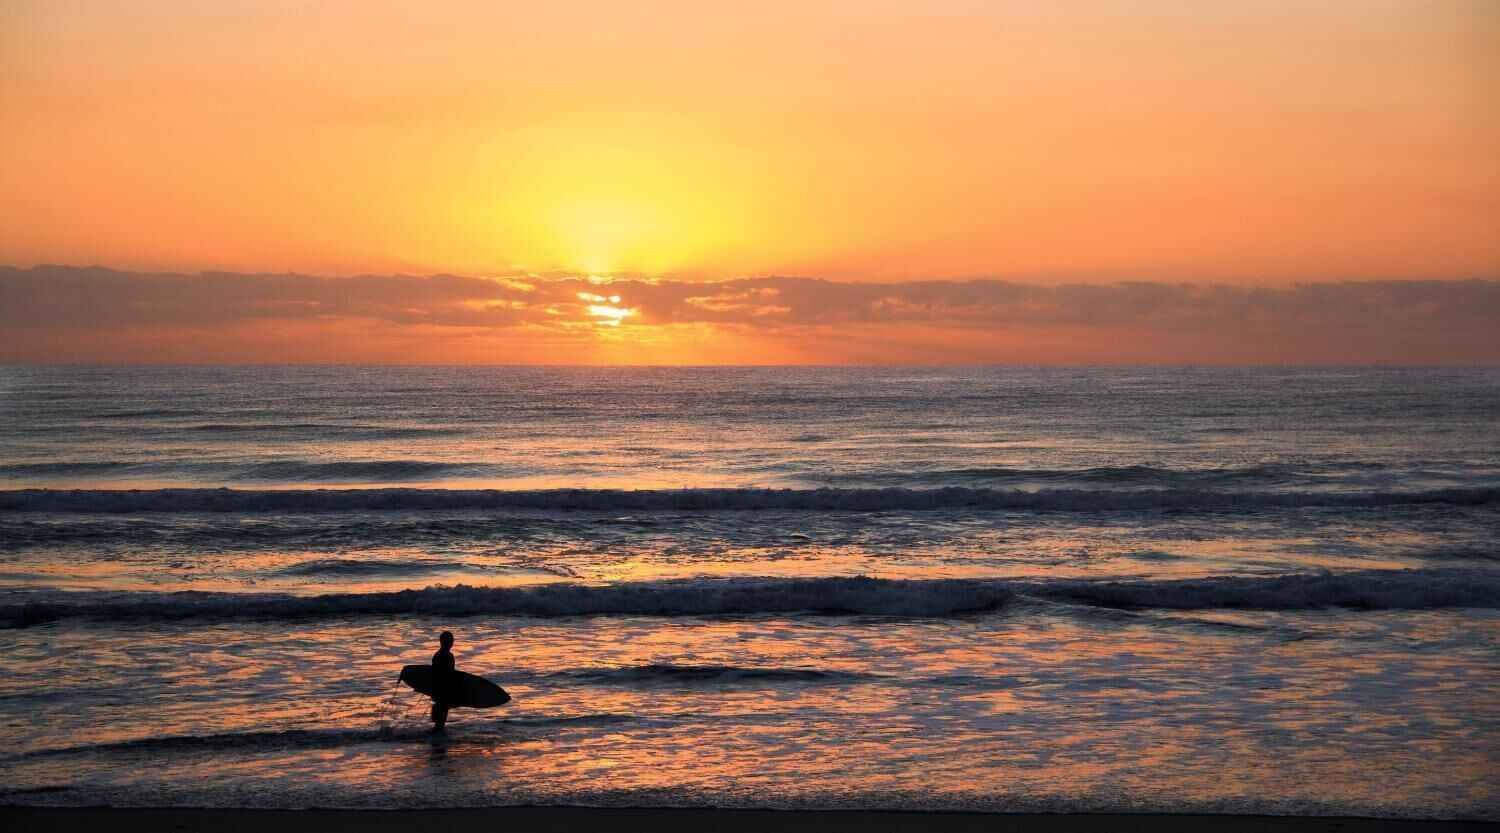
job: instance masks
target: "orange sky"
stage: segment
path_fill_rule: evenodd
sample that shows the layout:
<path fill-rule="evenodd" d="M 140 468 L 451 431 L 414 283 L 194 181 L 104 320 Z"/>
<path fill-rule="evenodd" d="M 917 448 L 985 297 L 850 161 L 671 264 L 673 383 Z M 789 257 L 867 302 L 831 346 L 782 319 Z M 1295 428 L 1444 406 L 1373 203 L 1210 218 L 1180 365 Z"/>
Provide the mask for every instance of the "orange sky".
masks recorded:
<path fill-rule="evenodd" d="M 1490 0 L 1195 0 L 1066 2 L 818 0 L 521 3 L 237 0 L 9 0 L 0 7 L 0 182 L 0 263 L 55 262 L 143 269 L 494 274 L 514 267 L 713 278 L 777 273 L 864 280 L 1005 276 L 1039 280 L 1132 278 L 1248 281 L 1492 275 L 1500 261 L 1500 5 Z"/>
<path fill-rule="evenodd" d="M 514 3 L 497 0 L 298 2 L 286 0 L 7 0 L 0 8 L 0 265 L 95 264 L 139 272 L 297 272 L 317 275 L 634 276 L 685 282 L 796 274 L 856 284 L 991 277 L 1043 286 L 1135 281 L 1286 288 L 1305 281 L 1486 278 L 1500 273 L 1500 4 L 1491 0 L 1073 0 L 1069 2 L 812 0 Z M 10 333 L 0 357 L 168 357 L 189 327 L 231 360 L 501 361 L 562 356 L 565 361 L 1084 360 L 1124 355 L 1087 321 L 1013 322 L 987 306 L 988 329 L 932 311 L 926 322 L 813 320 L 829 310 L 796 309 L 796 322 L 620 319 L 580 312 L 565 350 L 539 321 L 489 325 L 454 348 L 455 325 L 398 323 L 353 312 L 317 321 L 268 317 L 76 324 L 71 331 Z M 1305 360 L 1351 353 L 1202 338 L 1157 346 L 1142 322 L 1113 322 L 1144 360 Z M 1493 346 L 1416 350 L 1399 333 L 1352 356 L 1500 360 Z M 835 311 L 882 301 L 855 293 L 824 301 Z"/>

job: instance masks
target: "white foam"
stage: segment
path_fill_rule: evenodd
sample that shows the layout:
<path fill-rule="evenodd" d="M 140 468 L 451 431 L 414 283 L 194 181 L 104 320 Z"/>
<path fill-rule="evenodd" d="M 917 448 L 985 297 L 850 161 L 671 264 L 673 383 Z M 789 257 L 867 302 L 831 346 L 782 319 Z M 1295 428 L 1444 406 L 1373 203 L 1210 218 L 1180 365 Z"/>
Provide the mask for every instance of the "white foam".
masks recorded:
<path fill-rule="evenodd" d="M 556 617 L 607 615 L 674 616 L 742 614 L 850 614 L 913 617 L 944 617 L 994 610 L 1020 596 L 1109 607 L 1188 609 L 1204 608 L 1311 609 L 1334 606 L 1383 609 L 1500 608 L 1500 577 L 1485 570 L 1419 569 L 1142 581 L 937 579 L 904 580 L 863 577 L 694 579 L 593 585 L 565 583 L 520 587 L 439 586 L 416 590 L 300 596 L 199 592 L 153 593 L 86 592 L 48 594 L 0 606 L 0 621 L 14 628 L 67 618 L 162 621 L 242 619 L 279 620 L 365 616 L 482 616 Z"/>

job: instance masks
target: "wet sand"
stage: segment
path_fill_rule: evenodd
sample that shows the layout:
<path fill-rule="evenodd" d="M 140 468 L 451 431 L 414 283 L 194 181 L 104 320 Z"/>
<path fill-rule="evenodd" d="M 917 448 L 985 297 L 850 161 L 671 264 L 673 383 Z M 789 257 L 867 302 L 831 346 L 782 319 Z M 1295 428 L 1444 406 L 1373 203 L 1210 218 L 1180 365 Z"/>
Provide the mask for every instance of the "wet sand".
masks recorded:
<path fill-rule="evenodd" d="M 1253 816 L 1179 815 L 917 813 L 868 811 L 808 811 L 535 807 L 504 808 L 408 811 L 398 810 L 281 810 L 0 808 L 0 828 L 18 833 L 72 833 L 185 831 L 224 832 L 275 830 L 279 833 L 408 833 L 413 830 L 440 829 L 448 833 L 530 830 L 638 833 L 731 833 L 773 830 L 782 833 L 893 833 L 898 830 L 931 833 L 1122 833 L 1126 831 L 1244 833 L 1271 831 L 1280 833 L 1415 833 L 1419 831 L 1500 831 L 1500 824 L 1479 822 Z"/>

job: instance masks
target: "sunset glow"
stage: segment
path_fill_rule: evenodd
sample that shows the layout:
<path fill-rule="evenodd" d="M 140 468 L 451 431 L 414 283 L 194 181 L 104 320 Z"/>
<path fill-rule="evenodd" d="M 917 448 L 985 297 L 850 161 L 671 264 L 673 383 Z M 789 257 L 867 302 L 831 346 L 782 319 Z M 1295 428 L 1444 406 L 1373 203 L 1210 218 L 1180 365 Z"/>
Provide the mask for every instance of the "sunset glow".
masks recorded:
<path fill-rule="evenodd" d="M 0 262 L 99 264 L 131 269 L 494 274 L 509 269 L 661 274 L 692 279 L 792 273 L 841 280 L 974 277 L 1275 281 L 1489 276 L 1500 260 L 1496 218 L 1500 10 L 1485 0 L 1192 3 L 847 2 L 695 3 L 317 3 L 157 0 L 129 3 L 20 1 L 0 9 L 0 102 L 8 125 L 0 136 L 0 172 L 8 197 L 0 215 Z"/>
<path fill-rule="evenodd" d="M 1500 276 L 1500 62 L 1500 7 L 1484 0 L 1183 3 L 871 2 L 672 3 L 330 3 L 156 0 L 130 3 L 18 1 L 0 9 L 1 180 L 0 266 L 100 266 L 146 278 L 116 277 L 106 295 L 140 313 L 123 322 L 91 302 L 72 326 L 45 311 L 67 300 L 33 296 L 39 277 L 4 276 L 0 289 L 21 332 L 5 332 L 0 361 L 164 361 L 188 351 L 204 361 L 669 363 L 1484 362 L 1500 359 L 1497 343 L 1471 328 L 1497 290 L 1461 282 Z M 1242 318 L 1227 307 L 1205 319 L 1162 310 L 1163 298 L 1219 296 L 1250 286 L 1294 302 Z M 1124 304 L 1107 315 L 1029 315 L 1019 295 L 1089 285 Z M 205 272 L 170 313 L 142 282 Z M 326 288 L 365 299 L 336 310 L 297 289 L 300 275 L 335 279 Z M 217 291 L 259 298 L 222 318 L 188 311 Z M 1370 330 L 1347 303 L 1374 292 L 1384 331 Z M 965 289 L 975 278 L 1032 288 L 1019 294 Z M 498 284 L 497 294 L 455 289 L 454 276 Z M 1361 290 L 1346 282 L 1450 281 Z"/>

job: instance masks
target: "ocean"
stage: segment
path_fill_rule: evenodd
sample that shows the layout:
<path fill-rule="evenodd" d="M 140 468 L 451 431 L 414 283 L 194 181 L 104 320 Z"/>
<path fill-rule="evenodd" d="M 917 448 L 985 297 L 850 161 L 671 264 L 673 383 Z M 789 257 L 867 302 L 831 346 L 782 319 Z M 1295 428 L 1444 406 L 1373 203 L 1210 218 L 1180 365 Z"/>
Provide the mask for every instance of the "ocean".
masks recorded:
<path fill-rule="evenodd" d="M 1500 820 L 1500 368 L 746 368 L 0 367 L 0 804 L 404 808 L 526 804 L 1328 814 Z M 395 682 L 402 664 L 427 662 L 443 629 L 455 632 L 458 667 L 503 684 L 515 700 L 498 710 L 455 710 L 445 736 L 429 736 L 423 698 Z"/>

